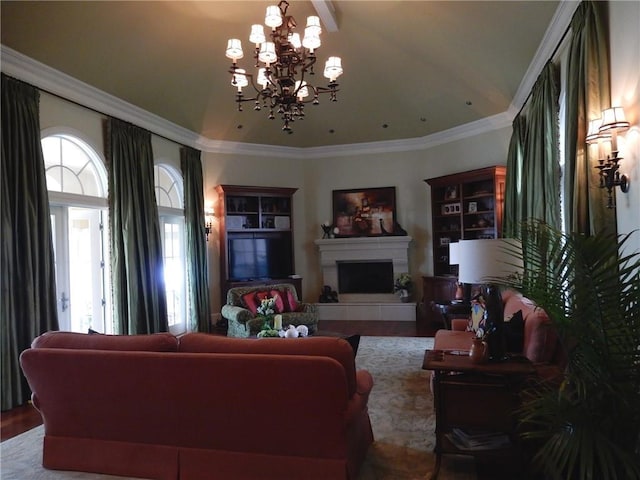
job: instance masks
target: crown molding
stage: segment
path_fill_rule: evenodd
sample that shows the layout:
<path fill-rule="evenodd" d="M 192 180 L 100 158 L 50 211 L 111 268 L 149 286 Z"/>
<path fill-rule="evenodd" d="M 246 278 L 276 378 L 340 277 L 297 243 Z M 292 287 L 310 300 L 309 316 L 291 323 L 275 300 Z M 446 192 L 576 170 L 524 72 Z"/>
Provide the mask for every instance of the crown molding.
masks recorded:
<path fill-rule="evenodd" d="M 207 138 L 76 79 L 5 46 L 0 44 L 1 61 L 0 66 L 2 71 L 48 92 L 103 114 L 112 116 L 132 123 L 168 139 L 209 153 L 302 159 L 310 159 L 368 154 L 379 154 L 423 150 L 508 126 L 527 99 L 535 80 L 562 38 L 579 3 L 573 0 L 562 0 L 509 107 L 505 112 L 423 137 L 388 141 L 301 148 L 225 141 Z"/>

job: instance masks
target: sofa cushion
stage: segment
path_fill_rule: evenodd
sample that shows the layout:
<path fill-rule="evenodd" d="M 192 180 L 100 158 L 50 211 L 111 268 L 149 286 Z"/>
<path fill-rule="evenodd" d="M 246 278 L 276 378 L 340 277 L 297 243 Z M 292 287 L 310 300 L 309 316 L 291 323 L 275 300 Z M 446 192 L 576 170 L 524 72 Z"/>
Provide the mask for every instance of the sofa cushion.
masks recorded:
<path fill-rule="evenodd" d="M 275 313 L 283 313 L 288 311 L 287 309 L 288 305 L 283 300 L 284 293 L 278 290 L 270 290 L 270 296 L 275 299 L 275 303 L 274 307 Z"/>
<path fill-rule="evenodd" d="M 242 299 L 246 308 L 250 311 L 255 315 L 257 312 L 257 310 L 259 302 L 256 296 L 256 292 L 250 292 L 243 295 L 242 294 Z"/>
<path fill-rule="evenodd" d="M 178 350 L 178 340 L 174 335 L 165 332 L 146 335 L 116 335 L 88 334 L 72 332 L 54 331 L 49 331 L 35 338 L 31 344 L 31 348 L 53 348 L 76 349 L 135 351 L 174 352 Z"/>
<path fill-rule="evenodd" d="M 286 292 L 287 298 L 288 308 L 290 312 L 295 312 L 299 310 L 299 305 L 294 293 L 292 291 L 288 290 L 287 289 L 287 294 Z"/>
<path fill-rule="evenodd" d="M 336 337 L 308 337 L 292 339 L 274 338 L 251 339 L 227 337 L 202 333 L 188 333 L 180 337 L 178 351 L 186 353 L 231 353 L 254 354 L 296 355 L 317 356 L 325 356 L 334 359 L 340 363 L 345 371 L 348 386 L 349 398 L 356 392 L 356 372 L 353 348 L 346 340 Z"/>

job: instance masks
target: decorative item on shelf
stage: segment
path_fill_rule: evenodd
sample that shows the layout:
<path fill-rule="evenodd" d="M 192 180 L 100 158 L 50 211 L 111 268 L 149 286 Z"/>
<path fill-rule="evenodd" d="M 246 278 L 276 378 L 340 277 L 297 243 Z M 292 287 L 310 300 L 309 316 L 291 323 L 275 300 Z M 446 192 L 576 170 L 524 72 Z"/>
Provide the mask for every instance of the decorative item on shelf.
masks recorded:
<path fill-rule="evenodd" d="M 405 303 L 409 301 L 412 287 L 412 281 L 410 275 L 407 273 L 401 273 L 396 279 L 394 285 L 394 292 L 398 293 L 402 302 Z"/>
<path fill-rule="evenodd" d="M 252 25 L 249 41 L 256 45 L 253 56 L 257 70 L 257 78 L 238 67 L 237 61 L 244 57 L 240 39 L 229 39 L 225 56 L 233 61 L 230 70 L 232 87 L 237 87 L 236 99 L 238 110 L 242 112 L 242 102 L 255 101 L 254 110 L 260 111 L 262 107 L 269 108 L 269 119 L 275 119 L 274 112 L 279 114 L 284 123 L 282 128 L 284 132 L 292 133 L 291 122 L 305 117 L 304 106 L 307 103 L 319 104 L 319 94 L 329 93 L 331 101 L 337 101 L 338 84 L 336 80 L 343 72 L 340 57 L 332 56 L 325 62 L 324 75 L 329 81 L 327 88 L 308 84 L 308 75 L 313 75 L 316 58 L 315 50 L 321 46 L 320 36 L 321 32 L 320 19 L 316 16 L 308 16 L 303 39 L 294 31 L 297 25 L 293 16 L 287 14 L 289 3 L 283 0 L 276 6 L 268 6 L 266 12 L 265 23 L 271 30 L 268 39 L 262 25 Z M 248 98 L 243 97 L 242 88 L 250 85 L 255 89 L 255 96 Z"/>
<path fill-rule="evenodd" d="M 326 221 L 321 224 L 321 227 L 323 231 L 323 239 L 328 239 L 332 238 L 333 227 L 332 223 L 331 225 L 328 221 Z"/>
<path fill-rule="evenodd" d="M 461 204 L 459 203 L 450 203 L 452 204 L 448 204 L 442 205 L 441 210 L 442 215 L 459 214 L 461 210 Z"/>
<path fill-rule="evenodd" d="M 496 281 L 507 278 L 516 278 L 522 274 L 523 268 L 522 256 L 514 253 L 521 251 L 521 244 L 518 240 L 501 238 L 488 240 L 461 240 L 458 247 L 459 261 L 459 281 L 468 284 L 482 284 L 482 296 L 484 303 L 483 330 L 491 333 L 487 340 L 490 361 L 502 361 L 505 357 L 505 340 L 502 300 L 499 288 L 495 285 Z"/>
<path fill-rule="evenodd" d="M 596 119 L 589 122 L 589 130 L 585 140 L 588 145 L 597 145 L 597 158 L 598 164 L 594 167 L 599 170 L 600 181 L 599 188 L 606 188 L 608 193 L 607 208 L 611 209 L 616 207 L 614 195 L 615 186 L 619 186 L 622 193 L 627 193 L 629 189 L 629 180 L 627 176 L 619 172 L 619 161 L 623 159 L 619 154 L 617 139 L 618 133 L 629 129 L 630 124 L 625 118 L 624 109 L 621 107 L 614 107 L 602 111 L 602 118 Z M 605 156 L 603 142 L 610 141 L 611 147 L 611 153 Z"/>
<path fill-rule="evenodd" d="M 475 213 L 478 211 L 478 207 L 477 202 L 469 202 L 468 207 L 468 212 L 471 213 Z"/>
<path fill-rule="evenodd" d="M 457 187 L 455 186 L 447 186 L 445 192 L 444 199 L 446 200 L 450 200 L 458 198 L 457 197 Z"/>
<path fill-rule="evenodd" d="M 319 303 L 339 303 L 338 297 L 338 293 L 329 286 L 325 285 L 323 287 L 321 295 L 319 297 Z"/>

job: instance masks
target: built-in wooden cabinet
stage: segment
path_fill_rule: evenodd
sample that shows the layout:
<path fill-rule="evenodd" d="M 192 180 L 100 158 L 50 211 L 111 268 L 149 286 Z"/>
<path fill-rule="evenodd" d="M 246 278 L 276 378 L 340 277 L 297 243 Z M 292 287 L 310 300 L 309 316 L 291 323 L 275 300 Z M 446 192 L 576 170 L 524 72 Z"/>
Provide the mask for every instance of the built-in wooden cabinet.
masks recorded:
<path fill-rule="evenodd" d="M 231 185 L 217 185 L 220 251 L 221 298 L 224 303 L 228 288 L 243 285 L 254 285 L 258 283 L 277 283 L 281 281 L 291 281 L 291 276 L 295 274 L 295 266 L 293 246 L 293 197 L 297 188 L 262 187 Z M 299 277 L 295 283 L 298 288 L 301 284 Z M 301 292 L 299 287 L 297 296 L 301 297 Z"/>
<path fill-rule="evenodd" d="M 449 244 L 461 240 L 491 238 L 501 237 L 505 188 L 506 166 L 494 166 L 425 180 L 431 188 L 431 193 L 433 272 L 434 277 L 423 277 L 423 300 L 428 316 L 431 316 L 431 301 L 453 301 L 458 271 L 458 266 L 449 264 Z"/>
<path fill-rule="evenodd" d="M 496 166 L 424 180 L 431 186 L 432 227 L 434 276 L 457 276 L 457 265 L 449 265 L 449 243 L 465 239 L 497 238 L 501 236 L 506 168 L 501 166 Z"/>

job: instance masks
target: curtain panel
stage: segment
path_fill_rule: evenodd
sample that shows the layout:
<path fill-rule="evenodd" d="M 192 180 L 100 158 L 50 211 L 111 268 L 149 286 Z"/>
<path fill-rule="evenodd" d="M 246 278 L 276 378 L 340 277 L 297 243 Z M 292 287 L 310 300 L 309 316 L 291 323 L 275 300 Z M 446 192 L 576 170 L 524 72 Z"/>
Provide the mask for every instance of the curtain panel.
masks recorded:
<path fill-rule="evenodd" d="M 520 232 L 520 226 L 525 217 L 521 192 L 524 158 L 524 151 L 526 143 L 526 119 L 524 115 L 518 114 L 513 122 L 513 132 L 510 141 L 507 159 L 505 205 L 503 223 L 503 236 L 509 238 L 517 238 Z"/>
<path fill-rule="evenodd" d="M 30 397 L 30 390 L 19 366 L 19 355 L 24 349 L 28 348 L 35 337 L 49 330 L 58 330 L 54 255 L 51 232 L 50 214 L 44 164 L 40 138 L 39 109 L 39 94 L 38 89 L 2 74 L 1 149 L 1 197 L 2 246 L 0 267 L 1 315 L 1 409 L 6 410 L 26 403 Z"/>
<path fill-rule="evenodd" d="M 585 142 L 589 121 L 601 117 L 601 111 L 611 106 L 608 43 L 609 37 L 607 3 L 584 1 L 578 7 L 571 21 L 571 33 L 567 65 L 567 82 L 569 86 L 566 99 L 565 144 L 565 169 L 564 182 L 566 207 L 565 212 L 565 227 L 567 231 L 592 235 L 600 231 L 607 231 L 616 234 L 615 212 L 606 208 L 606 191 L 599 188 L 599 174 L 595 168 L 598 158 L 598 149 L 596 144 L 587 149 Z"/>
<path fill-rule="evenodd" d="M 189 315 L 188 330 L 209 333 L 211 329 L 210 314 L 210 306 L 206 242 L 205 237 L 204 192 L 201 158 L 201 152 L 188 147 L 183 147 L 180 151 L 184 190 L 185 231 L 188 304 L 189 304 Z"/>
<path fill-rule="evenodd" d="M 108 200 L 111 243 L 112 290 L 114 323 L 117 334 L 149 334 L 168 330 L 166 295 L 164 282 L 162 249 L 158 214 L 154 186 L 153 158 L 150 132 L 116 119 L 107 120 L 107 151 L 109 196 Z"/>

